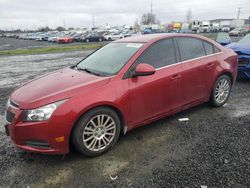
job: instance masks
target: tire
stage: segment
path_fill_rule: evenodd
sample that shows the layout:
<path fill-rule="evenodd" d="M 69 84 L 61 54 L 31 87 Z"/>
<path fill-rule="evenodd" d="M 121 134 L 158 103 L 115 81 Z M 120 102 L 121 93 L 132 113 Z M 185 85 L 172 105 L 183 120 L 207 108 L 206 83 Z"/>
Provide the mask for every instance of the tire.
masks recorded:
<path fill-rule="evenodd" d="M 102 42 L 102 38 L 99 38 L 99 42 Z"/>
<path fill-rule="evenodd" d="M 89 39 L 86 39 L 86 42 L 89 43 Z"/>
<path fill-rule="evenodd" d="M 231 88 L 232 86 L 232 82 L 229 76 L 227 75 L 221 75 L 216 81 L 213 87 L 212 93 L 210 99 L 210 104 L 215 107 L 219 107 L 224 105 L 227 101 L 230 95 Z"/>
<path fill-rule="evenodd" d="M 100 107 L 89 111 L 80 118 L 73 129 L 72 136 L 72 142 L 75 149 L 84 155 L 89 157 L 93 157 L 98 156 L 106 152 L 112 148 L 116 143 L 119 137 L 120 133 L 120 126 L 121 128 L 120 120 L 118 116 L 115 111 L 110 108 L 106 107 Z M 98 124 L 102 124 L 99 127 Z"/>

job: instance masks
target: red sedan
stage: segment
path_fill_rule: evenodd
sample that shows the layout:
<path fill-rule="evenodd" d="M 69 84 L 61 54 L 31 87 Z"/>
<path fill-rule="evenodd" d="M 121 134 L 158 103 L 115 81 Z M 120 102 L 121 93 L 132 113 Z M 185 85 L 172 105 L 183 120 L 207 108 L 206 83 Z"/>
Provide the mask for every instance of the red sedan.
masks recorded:
<path fill-rule="evenodd" d="M 73 41 L 73 37 L 60 37 L 57 39 L 57 43 L 72 43 Z"/>
<path fill-rule="evenodd" d="M 105 152 L 114 146 L 118 139 L 119 135 L 137 127 L 176 113 L 191 107 L 208 101 L 215 107 L 222 106 L 228 100 L 231 88 L 236 79 L 237 69 L 237 56 L 232 50 L 224 48 L 214 41 L 201 36 L 189 34 L 152 34 L 121 39 L 111 43 L 93 53 L 74 66 L 68 67 L 31 81 L 16 90 L 11 96 L 7 104 L 6 119 L 7 123 L 5 127 L 13 142 L 17 147 L 31 151 L 52 154 L 64 154 L 69 152 L 69 142 L 79 151 L 86 156 L 96 156 Z"/>

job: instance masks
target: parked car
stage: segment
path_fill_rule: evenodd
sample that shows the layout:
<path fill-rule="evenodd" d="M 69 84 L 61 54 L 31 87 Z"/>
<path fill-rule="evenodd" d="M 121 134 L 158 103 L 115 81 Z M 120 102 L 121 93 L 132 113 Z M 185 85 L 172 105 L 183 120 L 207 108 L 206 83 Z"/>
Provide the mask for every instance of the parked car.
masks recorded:
<path fill-rule="evenodd" d="M 230 26 L 229 25 L 228 25 L 221 26 L 221 30 L 220 28 L 221 32 L 229 32 L 230 30 Z"/>
<path fill-rule="evenodd" d="M 81 153 L 88 156 L 98 156 L 112 148 L 120 135 L 140 126 L 191 107 L 209 101 L 214 107 L 219 107 L 225 104 L 228 100 L 231 88 L 235 81 L 237 72 L 237 55 L 230 49 L 226 49 L 214 41 L 201 36 L 189 34 L 152 34 L 125 38 L 108 44 L 85 58 L 76 65 L 65 68 L 28 82 L 13 92 L 7 104 L 6 119 L 6 132 L 17 147 L 34 152 L 38 152 L 50 154 L 64 154 L 69 152 L 70 142 Z"/>
<path fill-rule="evenodd" d="M 51 36 L 48 34 L 44 34 L 42 37 L 43 42 L 44 41 L 48 41 L 48 38 Z"/>
<path fill-rule="evenodd" d="M 105 40 L 112 41 L 117 40 L 125 37 L 124 36 L 124 35 L 120 33 L 111 33 L 109 34 L 104 36 Z"/>
<path fill-rule="evenodd" d="M 36 41 L 43 41 L 43 36 L 45 35 L 37 35 L 35 38 Z"/>
<path fill-rule="evenodd" d="M 217 42 L 224 46 L 230 44 L 232 41 L 228 33 L 224 32 L 220 32 L 217 34 L 216 41 Z"/>
<path fill-rule="evenodd" d="M 48 42 L 51 42 L 56 43 L 58 40 L 59 36 L 55 35 L 52 36 L 48 38 Z"/>
<path fill-rule="evenodd" d="M 246 34 L 245 31 L 245 29 L 241 28 L 236 28 L 231 31 L 229 33 L 230 36 L 242 36 Z"/>
<path fill-rule="evenodd" d="M 226 46 L 228 48 L 230 48 L 235 51 L 238 55 L 238 77 L 241 78 L 250 78 L 250 34 L 247 35 L 237 42 L 236 43 L 232 43 Z"/>
<path fill-rule="evenodd" d="M 75 34 L 73 37 L 74 42 L 80 42 L 82 36 L 86 35 L 82 33 L 77 33 L 79 34 Z"/>
<path fill-rule="evenodd" d="M 64 36 L 62 37 L 58 37 L 57 42 L 57 43 L 61 44 L 62 43 L 72 43 L 74 39 L 72 38 L 74 37 L 68 36 Z"/>
<path fill-rule="evenodd" d="M 105 40 L 103 36 L 97 33 L 91 33 L 93 34 L 89 34 L 81 38 L 81 42 L 100 42 Z"/>
<path fill-rule="evenodd" d="M 180 28 L 179 33 L 193 33 L 193 31 L 189 29 L 181 29 Z"/>

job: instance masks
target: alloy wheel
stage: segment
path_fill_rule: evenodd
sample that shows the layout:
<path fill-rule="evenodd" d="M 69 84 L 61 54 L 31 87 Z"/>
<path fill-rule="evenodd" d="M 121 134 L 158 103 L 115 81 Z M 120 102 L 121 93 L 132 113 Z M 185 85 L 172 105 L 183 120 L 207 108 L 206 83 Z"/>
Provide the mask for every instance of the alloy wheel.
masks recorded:
<path fill-rule="evenodd" d="M 224 78 L 220 80 L 217 85 L 215 89 L 215 92 L 214 93 L 216 102 L 220 103 L 220 104 L 225 102 L 225 100 L 227 100 L 230 90 L 230 84 L 227 79 Z"/>
<path fill-rule="evenodd" d="M 100 151 L 108 147 L 113 140 L 115 136 L 116 130 L 116 125 L 114 119 L 110 116 L 105 114 L 102 114 L 95 116 L 91 119 L 87 123 L 83 132 L 83 142 L 86 148 L 87 148 L 91 151 Z"/>

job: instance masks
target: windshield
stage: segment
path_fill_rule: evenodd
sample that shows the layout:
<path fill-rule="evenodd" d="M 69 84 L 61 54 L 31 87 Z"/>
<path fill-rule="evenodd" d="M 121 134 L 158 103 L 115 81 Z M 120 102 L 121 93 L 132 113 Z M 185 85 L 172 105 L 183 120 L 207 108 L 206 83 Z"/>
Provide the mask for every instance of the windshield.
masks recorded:
<path fill-rule="evenodd" d="M 218 43 L 230 43 L 231 41 L 231 39 L 228 33 L 218 33 L 216 40 Z"/>
<path fill-rule="evenodd" d="M 140 49 L 143 44 L 139 43 L 111 43 L 98 50 L 80 62 L 77 66 L 78 69 L 87 70 L 94 72 L 100 75 L 101 76 L 110 76 L 115 74 L 119 72 L 119 71 L 127 62 L 132 56 L 134 54 Z"/>
<path fill-rule="evenodd" d="M 238 44 L 245 45 L 250 45 L 250 34 L 247 35 L 239 41 L 238 40 Z"/>

